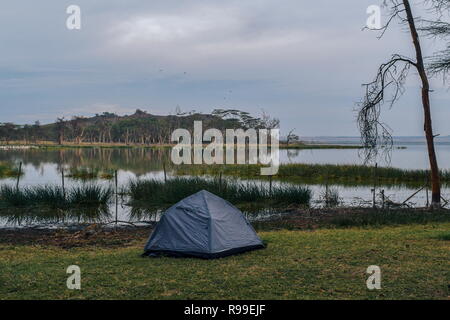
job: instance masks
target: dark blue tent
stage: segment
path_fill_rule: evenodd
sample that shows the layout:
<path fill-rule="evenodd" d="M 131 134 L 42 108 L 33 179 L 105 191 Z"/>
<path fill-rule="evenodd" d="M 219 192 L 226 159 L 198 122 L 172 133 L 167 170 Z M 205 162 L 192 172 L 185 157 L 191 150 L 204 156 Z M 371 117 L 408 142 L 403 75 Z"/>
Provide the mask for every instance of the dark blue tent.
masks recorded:
<path fill-rule="evenodd" d="M 221 257 L 256 249 L 264 248 L 262 241 L 240 210 L 227 201 L 207 191 L 203 190 L 182 200 L 167 210 L 163 215 L 152 234 L 145 247 L 144 255 L 149 256 L 165 255 L 183 257 L 196 257 L 208 259 Z"/>

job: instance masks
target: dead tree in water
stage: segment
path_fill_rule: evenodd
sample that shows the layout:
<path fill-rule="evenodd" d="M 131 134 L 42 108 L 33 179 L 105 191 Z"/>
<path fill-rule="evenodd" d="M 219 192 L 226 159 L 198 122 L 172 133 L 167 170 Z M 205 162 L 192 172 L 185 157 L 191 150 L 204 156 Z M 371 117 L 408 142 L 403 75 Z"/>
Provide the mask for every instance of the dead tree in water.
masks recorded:
<path fill-rule="evenodd" d="M 56 127 L 57 134 L 58 138 L 58 144 L 61 145 L 64 143 L 64 139 L 66 124 L 66 123 L 63 116 L 62 118 L 57 118 Z"/>
<path fill-rule="evenodd" d="M 380 145 L 390 150 L 393 144 L 389 127 L 380 121 L 381 107 L 385 102 L 391 106 L 397 101 L 403 92 L 406 78 L 411 68 L 415 69 L 419 75 L 422 87 L 421 91 L 424 116 L 424 130 L 427 144 L 431 175 L 432 199 L 431 206 L 435 208 L 440 207 L 441 199 L 441 192 L 440 175 L 435 150 L 431 114 L 429 77 L 425 65 L 415 17 L 409 0 L 385 0 L 384 5 L 390 8 L 390 14 L 386 24 L 380 29 L 382 37 L 392 22 L 396 20 L 407 27 L 411 36 L 416 55 L 414 60 L 395 53 L 389 61 L 380 66 L 374 81 L 364 85 L 366 90 L 364 98 L 361 102 L 357 120 L 366 154 L 366 160 L 373 158 L 377 155 Z M 440 12 L 443 7 L 448 9 L 450 5 L 450 0 L 431 0 L 423 2 L 430 3 L 435 12 Z"/>

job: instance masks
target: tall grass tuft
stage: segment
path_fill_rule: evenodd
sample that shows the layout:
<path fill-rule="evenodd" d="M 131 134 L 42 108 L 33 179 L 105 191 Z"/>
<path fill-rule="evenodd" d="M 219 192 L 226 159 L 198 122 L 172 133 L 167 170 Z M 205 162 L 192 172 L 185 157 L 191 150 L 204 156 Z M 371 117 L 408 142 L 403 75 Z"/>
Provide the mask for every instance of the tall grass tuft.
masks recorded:
<path fill-rule="evenodd" d="M 31 205 L 31 203 L 29 203 L 30 197 L 29 191 L 25 189 L 26 190 L 18 190 L 10 186 L 2 186 L 0 189 L 0 203 L 2 207 L 22 207 L 27 205 L 27 204 Z"/>
<path fill-rule="evenodd" d="M 273 178 L 275 179 L 296 182 L 319 184 L 329 183 L 347 185 L 373 185 L 374 182 L 381 185 L 398 185 L 423 186 L 429 179 L 429 170 L 409 170 L 387 167 L 380 167 L 375 171 L 373 167 L 362 165 L 344 165 L 322 164 L 281 164 L 278 172 Z M 175 167 L 175 173 L 178 175 L 216 175 L 220 173 L 230 176 L 253 179 L 264 179 L 260 174 L 261 165 L 184 165 Z M 450 184 L 450 170 L 441 170 L 441 179 L 444 184 Z"/>
<path fill-rule="evenodd" d="M 236 205 L 252 203 L 263 207 L 267 206 L 282 205 L 286 206 L 291 205 L 299 205 L 308 206 L 311 199 L 311 190 L 305 187 L 289 185 L 277 186 L 273 186 L 271 190 L 268 188 L 252 182 L 246 183 L 234 181 L 214 179 L 177 177 L 169 180 L 166 182 L 154 179 L 129 181 L 130 205 L 134 207 L 149 206 L 162 208 L 163 209 L 181 200 L 186 197 L 202 190 L 206 190 L 223 198 Z"/>
<path fill-rule="evenodd" d="M 113 194 L 113 190 L 110 188 L 106 188 L 96 185 L 82 185 L 84 186 L 73 187 L 69 192 L 67 200 L 70 205 L 74 207 L 78 206 L 85 207 L 100 205 L 105 205 L 109 203 L 112 198 Z"/>
<path fill-rule="evenodd" d="M 67 190 L 65 195 L 62 188 L 58 186 L 42 186 L 21 188 L 17 189 L 11 186 L 2 186 L 0 189 L 0 207 L 5 208 L 24 208 L 39 207 L 44 208 L 59 209 L 63 210 L 78 207 L 88 207 L 103 206 L 108 204 L 112 197 L 113 193 L 112 189 L 93 185 L 84 185 L 79 187 L 75 187 Z"/>
<path fill-rule="evenodd" d="M 54 208 L 64 208 L 68 204 L 64 194 L 62 188 L 55 186 L 38 186 L 40 187 L 28 188 L 24 189 L 24 191 L 27 201 L 31 206 L 36 205 Z"/>

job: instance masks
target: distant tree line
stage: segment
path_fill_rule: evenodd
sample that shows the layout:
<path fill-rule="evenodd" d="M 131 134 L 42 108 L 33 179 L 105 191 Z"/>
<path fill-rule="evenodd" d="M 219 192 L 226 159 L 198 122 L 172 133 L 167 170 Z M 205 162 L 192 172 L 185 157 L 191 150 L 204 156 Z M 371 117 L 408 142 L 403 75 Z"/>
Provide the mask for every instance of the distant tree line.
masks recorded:
<path fill-rule="evenodd" d="M 251 116 L 248 112 L 232 109 L 216 109 L 210 114 L 206 114 L 194 112 L 184 112 L 179 111 L 174 115 L 161 116 L 148 113 L 138 109 L 134 114 L 123 116 L 108 112 L 97 114 L 93 117 L 74 116 L 70 119 L 58 118 L 55 123 L 42 125 L 37 121 L 32 125 L 19 125 L 11 123 L 0 123 L 0 141 L 7 143 L 13 141 L 23 141 L 29 143 L 35 143 L 39 141 L 51 141 L 61 144 L 68 142 L 77 144 L 86 143 L 112 143 L 135 144 L 164 144 L 171 143 L 171 133 L 178 128 L 183 128 L 193 132 L 194 121 L 202 120 L 204 129 L 215 128 L 221 130 L 224 134 L 226 129 L 249 128 L 259 129 L 263 128 L 270 129 L 279 128 L 279 120 L 272 118 L 264 113 L 259 117 Z"/>

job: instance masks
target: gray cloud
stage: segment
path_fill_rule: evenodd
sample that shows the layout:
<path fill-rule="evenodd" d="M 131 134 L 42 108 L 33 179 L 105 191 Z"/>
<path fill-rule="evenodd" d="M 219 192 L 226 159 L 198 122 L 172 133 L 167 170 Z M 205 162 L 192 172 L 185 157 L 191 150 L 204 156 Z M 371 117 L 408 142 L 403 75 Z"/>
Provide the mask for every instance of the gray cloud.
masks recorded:
<path fill-rule="evenodd" d="M 105 110 L 126 113 L 140 107 L 159 114 L 172 112 L 177 105 L 186 110 L 210 111 L 214 108 L 239 108 L 253 112 L 265 111 L 281 119 L 284 131 L 295 127 L 301 135 L 357 135 L 353 109 L 362 92 L 360 84 L 371 79 L 378 64 L 395 52 L 411 54 L 410 38 L 395 26 L 383 40 L 377 40 L 375 33 L 360 31 L 366 20 L 366 8 L 375 1 L 352 0 L 341 2 L 320 0 L 304 3 L 297 0 L 276 1 L 272 0 L 228 1 L 207 0 L 101 1 L 41 1 L 34 3 L 19 0 L 2 4 L 0 40 L 4 45 L 0 54 L 0 97 L 3 121 L 31 122 L 37 119 L 45 122 L 52 121 L 58 115 L 83 114 L 88 115 Z M 414 76 L 408 84 L 411 88 L 397 106 L 385 115 L 396 134 L 421 134 L 420 102 L 417 98 L 417 86 Z M 449 104 L 450 96 L 440 81 L 435 81 L 436 90 L 434 100 L 437 127 L 446 130 L 444 119 L 450 115 L 444 106 Z M 82 9 L 82 31 L 70 31 L 65 28 L 66 7 L 76 2 Z"/>

